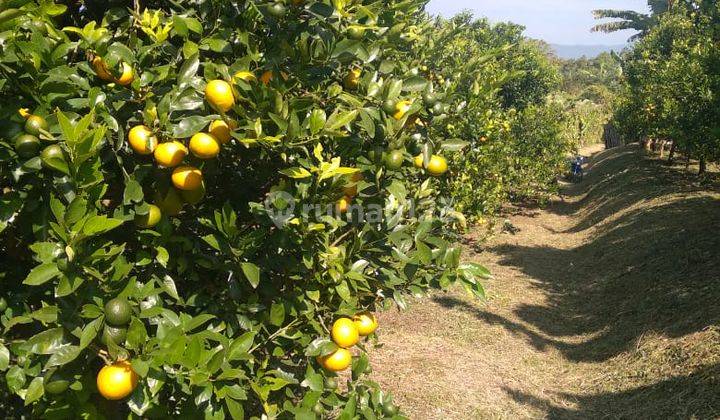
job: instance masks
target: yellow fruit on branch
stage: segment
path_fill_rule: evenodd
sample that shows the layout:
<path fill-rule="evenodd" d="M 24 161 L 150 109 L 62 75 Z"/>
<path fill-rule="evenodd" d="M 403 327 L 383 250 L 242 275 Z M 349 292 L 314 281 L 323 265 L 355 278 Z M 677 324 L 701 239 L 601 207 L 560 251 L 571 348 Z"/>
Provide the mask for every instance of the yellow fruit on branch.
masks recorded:
<path fill-rule="evenodd" d="M 135 222 L 139 227 L 144 228 L 151 228 L 157 225 L 160 221 L 162 216 L 162 212 L 160 208 L 156 205 L 149 205 L 149 210 L 147 214 L 143 215 L 136 215 Z"/>
<path fill-rule="evenodd" d="M 122 72 L 119 78 L 115 78 L 111 73 L 105 61 L 97 55 L 91 62 L 97 76 L 102 80 L 108 82 L 115 82 L 123 86 L 126 86 L 130 84 L 134 81 L 134 72 L 132 66 L 125 62 L 121 62 Z"/>
<path fill-rule="evenodd" d="M 127 86 L 131 84 L 134 80 L 134 72 L 132 67 L 127 63 L 123 62 L 122 65 L 123 70 L 121 76 L 115 80 L 119 84 L 123 86 Z"/>
<path fill-rule="evenodd" d="M 120 400 L 129 396 L 134 390 L 138 383 L 139 377 L 133 370 L 130 363 L 126 361 L 120 361 L 110 365 L 104 366 L 98 374 L 96 382 L 99 393 L 106 399 L 111 400 Z"/>
<path fill-rule="evenodd" d="M 362 73 L 361 69 L 352 69 L 346 76 L 344 80 L 344 84 L 346 88 L 350 90 L 355 89 L 359 86 L 360 78 Z"/>
<path fill-rule="evenodd" d="M 335 352 L 325 356 L 321 356 L 317 358 L 318 363 L 325 369 L 332 372 L 337 372 L 342 371 L 348 368 L 352 361 L 352 354 L 348 350 L 343 348 L 339 348 Z"/>
<path fill-rule="evenodd" d="M 172 174 L 172 181 L 174 186 L 180 190 L 187 191 L 192 191 L 202 187 L 203 179 L 203 175 L 200 169 L 190 166 L 180 166 L 175 169 Z"/>
<path fill-rule="evenodd" d="M 430 160 L 428 164 L 427 171 L 430 175 L 437 177 L 441 176 L 447 172 L 448 168 L 447 160 L 443 157 L 437 155 L 433 155 Z"/>
<path fill-rule="evenodd" d="M 354 346 L 359 340 L 359 332 L 355 324 L 351 319 L 343 317 L 335 321 L 331 330 L 331 335 L 332 339 L 339 347 L 346 348 Z"/>
<path fill-rule="evenodd" d="M 210 134 L 204 133 L 196 133 L 191 139 L 189 145 L 190 151 L 197 157 L 201 159 L 211 159 L 217 157 L 220 151 L 220 144 L 216 138 Z"/>
<path fill-rule="evenodd" d="M 183 143 L 176 141 L 172 141 L 170 142 L 162 143 L 157 146 L 154 152 L 155 159 L 158 164 L 164 167 L 171 168 L 179 165 L 188 154 L 188 150 Z"/>
<path fill-rule="evenodd" d="M 214 120 L 210 125 L 208 130 L 211 135 L 217 139 L 220 143 L 225 144 L 230 141 L 232 137 L 231 134 L 238 126 L 237 122 L 230 120 L 226 122 L 225 120 Z"/>
<path fill-rule="evenodd" d="M 407 113 L 410 109 L 412 105 L 412 101 L 408 100 L 401 100 L 403 101 L 398 101 L 395 106 L 395 113 L 393 114 L 393 118 L 397 120 L 401 120 Z"/>
<path fill-rule="evenodd" d="M 102 58 L 97 56 L 92 59 L 92 65 L 94 69 L 97 76 L 102 80 L 108 82 L 113 82 L 114 78 L 110 72 L 106 64 Z"/>
<path fill-rule="evenodd" d="M 336 203 L 336 209 L 337 213 L 342 214 L 346 213 L 348 210 L 351 204 L 352 200 L 352 198 L 348 196 L 346 196 L 339 199 Z"/>
<path fill-rule="evenodd" d="M 153 153 L 158 143 L 157 139 L 150 129 L 143 125 L 138 125 L 131 129 L 128 134 L 128 141 L 132 149 L 137 153 L 141 155 L 149 155 Z"/>
<path fill-rule="evenodd" d="M 375 332 L 378 327 L 378 323 L 376 318 L 373 313 L 368 312 L 364 312 L 358 314 L 353 317 L 353 321 L 358 331 L 360 336 L 367 336 Z"/>
<path fill-rule="evenodd" d="M 207 83 L 205 91 L 205 98 L 210 105 L 215 109 L 223 113 L 229 111 L 234 106 L 235 100 L 231 85 L 223 80 L 213 80 Z"/>
<path fill-rule="evenodd" d="M 415 156 L 413 160 L 413 163 L 415 167 L 419 169 L 423 169 L 424 167 L 424 158 L 423 154 L 418 154 L 420 155 Z"/>

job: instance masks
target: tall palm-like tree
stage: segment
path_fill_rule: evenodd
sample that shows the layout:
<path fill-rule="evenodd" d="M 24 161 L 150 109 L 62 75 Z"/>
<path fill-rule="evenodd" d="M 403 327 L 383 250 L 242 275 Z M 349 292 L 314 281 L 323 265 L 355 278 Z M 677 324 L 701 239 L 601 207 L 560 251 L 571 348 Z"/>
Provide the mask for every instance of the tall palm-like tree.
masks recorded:
<path fill-rule="evenodd" d="M 659 16 L 673 8 L 679 0 L 648 0 L 648 5 L 651 13 L 647 14 L 629 10 L 611 10 L 607 9 L 595 10 L 593 12 L 595 19 L 616 19 L 615 21 L 599 24 L 593 27 L 591 31 L 609 33 L 624 30 L 635 30 L 639 33 L 630 38 L 631 41 L 641 38 L 657 23 Z"/>

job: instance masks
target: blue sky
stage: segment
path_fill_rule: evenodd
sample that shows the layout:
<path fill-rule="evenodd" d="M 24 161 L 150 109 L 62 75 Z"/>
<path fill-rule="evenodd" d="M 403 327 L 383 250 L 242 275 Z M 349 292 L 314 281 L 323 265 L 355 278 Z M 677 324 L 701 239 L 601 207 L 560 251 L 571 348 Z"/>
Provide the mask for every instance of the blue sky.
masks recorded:
<path fill-rule="evenodd" d="M 600 44 L 606 45 L 623 44 L 634 32 L 627 31 L 611 34 L 591 33 L 590 29 L 596 22 L 590 12 L 595 9 L 627 9 L 641 11 L 647 11 L 647 0 L 431 0 L 428 6 L 428 12 L 445 16 L 451 16 L 463 10 L 471 10 L 478 16 L 484 16 L 495 22 L 502 21 L 510 21 L 527 26 L 526 35 L 535 38 L 542 39 L 550 43 L 587 45 Z"/>

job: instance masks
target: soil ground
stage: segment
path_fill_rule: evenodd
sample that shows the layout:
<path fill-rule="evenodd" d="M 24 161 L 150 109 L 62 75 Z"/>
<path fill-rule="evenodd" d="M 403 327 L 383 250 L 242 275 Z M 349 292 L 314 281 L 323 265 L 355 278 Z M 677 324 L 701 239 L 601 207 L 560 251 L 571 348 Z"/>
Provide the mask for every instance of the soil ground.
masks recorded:
<path fill-rule="evenodd" d="M 481 302 L 458 290 L 414 300 L 407 312 L 390 311 L 380 315 L 382 346 L 372 351 L 373 378 L 391 393 L 410 419 L 559 418 L 720 418 L 720 190 L 715 176 L 699 179 L 682 166 L 672 167 L 645 154 L 637 145 L 604 151 L 594 148 L 584 182 L 564 186 L 563 195 L 544 209 L 517 208 L 509 215 L 502 232 L 485 241 L 478 232 L 467 237 L 465 258 L 488 266 L 495 278 L 486 281 L 487 299 Z"/>

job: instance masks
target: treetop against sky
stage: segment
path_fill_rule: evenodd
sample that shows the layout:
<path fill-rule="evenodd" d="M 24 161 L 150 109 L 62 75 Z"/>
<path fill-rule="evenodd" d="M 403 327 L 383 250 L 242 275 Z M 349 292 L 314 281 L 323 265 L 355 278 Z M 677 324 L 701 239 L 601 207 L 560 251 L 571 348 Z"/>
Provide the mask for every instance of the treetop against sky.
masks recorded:
<path fill-rule="evenodd" d="M 647 11 L 647 2 L 643 0 L 535 0 L 531 1 L 525 0 L 431 0 L 428 7 L 429 13 L 449 16 L 464 10 L 470 10 L 479 16 L 485 16 L 494 21 L 511 21 L 526 26 L 528 36 L 556 44 L 578 44 L 587 45 L 600 44 L 605 45 L 625 43 L 629 37 L 633 35 L 634 31 L 625 31 L 609 34 L 591 32 L 590 28 L 597 23 L 591 14 L 594 9 L 615 9 Z"/>

